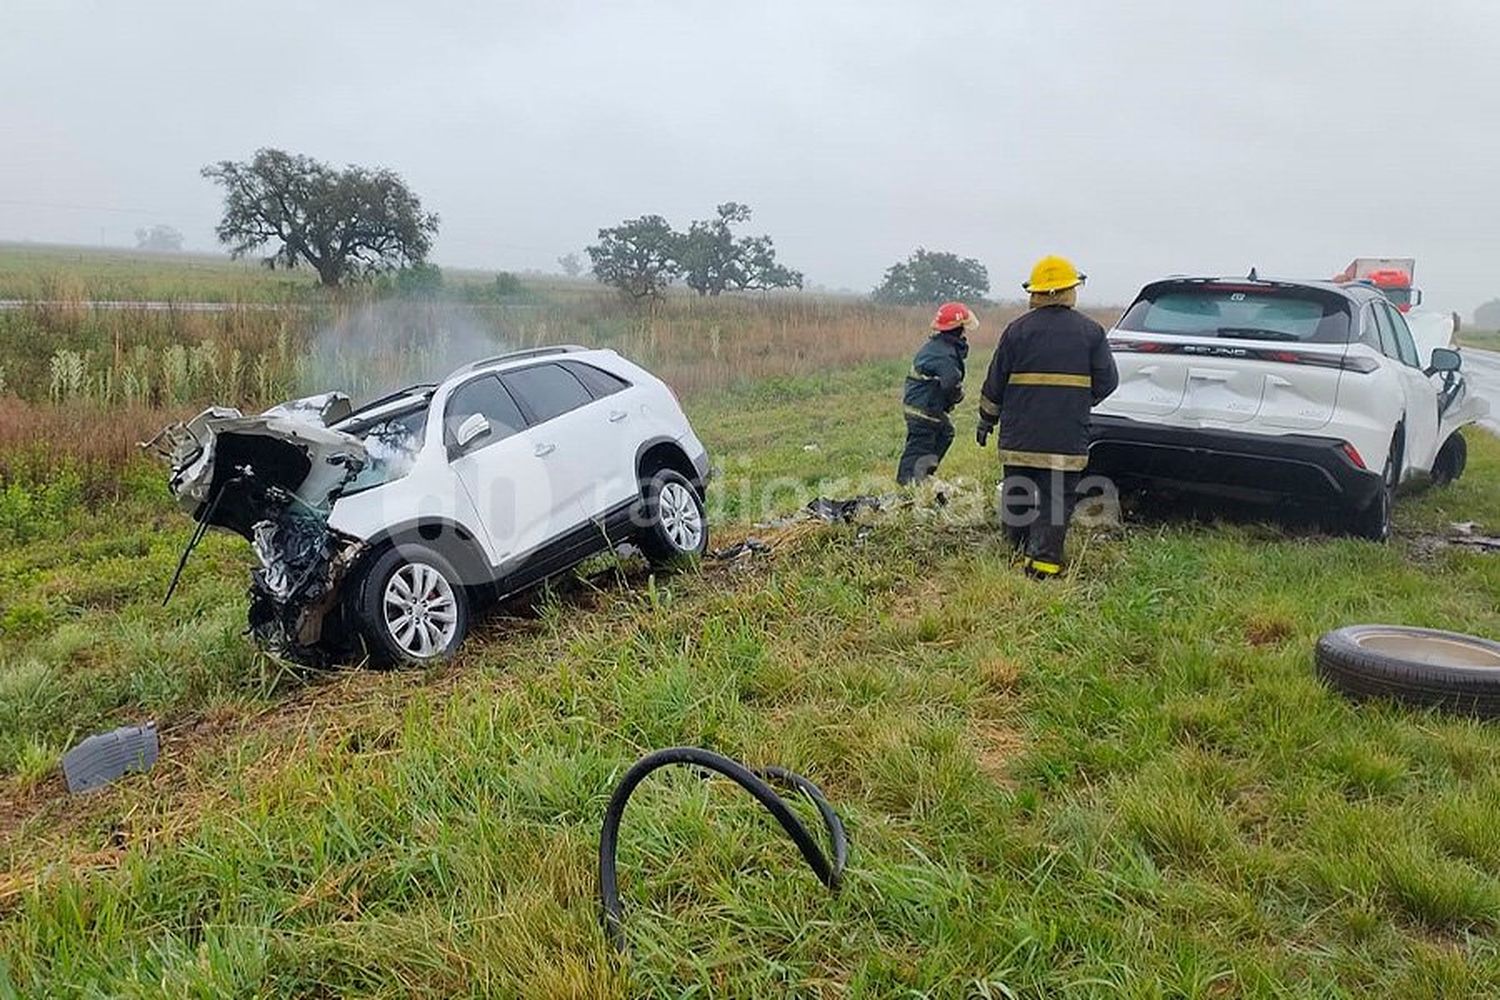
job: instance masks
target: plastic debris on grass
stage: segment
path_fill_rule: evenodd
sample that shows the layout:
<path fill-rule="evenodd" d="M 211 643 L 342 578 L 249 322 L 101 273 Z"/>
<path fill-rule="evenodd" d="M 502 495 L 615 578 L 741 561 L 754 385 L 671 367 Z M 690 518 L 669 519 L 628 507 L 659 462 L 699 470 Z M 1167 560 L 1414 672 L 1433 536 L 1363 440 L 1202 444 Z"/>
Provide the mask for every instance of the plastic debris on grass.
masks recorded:
<path fill-rule="evenodd" d="M 127 773 L 145 771 L 155 764 L 159 754 L 159 741 L 154 722 L 143 726 L 123 727 L 111 732 L 91 735 L 69 750 L 63 757 L 62 766 L 68 789 L 72 793 L 86 792 L 112 783 Z"/>

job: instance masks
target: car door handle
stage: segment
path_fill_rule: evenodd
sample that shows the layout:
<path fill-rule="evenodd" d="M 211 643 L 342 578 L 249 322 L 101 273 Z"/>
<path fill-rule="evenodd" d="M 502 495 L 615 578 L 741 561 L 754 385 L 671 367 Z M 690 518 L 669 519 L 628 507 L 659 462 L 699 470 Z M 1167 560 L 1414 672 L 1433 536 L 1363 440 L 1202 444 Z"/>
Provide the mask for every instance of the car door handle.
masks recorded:
<path fill-rule="evenodd" d="M 556 449 L 556 445 L 552 443 L 538 443 L 534 449 L 534 454 L 538 457 L 544 457 L 551 454 Z"/>
<path fill-rule="evenodd" d="M 626 419 L 628 415 L 627 411 L 615 410 L 609 413 L 608 420 L 612 423 L 617 423 Z"/>

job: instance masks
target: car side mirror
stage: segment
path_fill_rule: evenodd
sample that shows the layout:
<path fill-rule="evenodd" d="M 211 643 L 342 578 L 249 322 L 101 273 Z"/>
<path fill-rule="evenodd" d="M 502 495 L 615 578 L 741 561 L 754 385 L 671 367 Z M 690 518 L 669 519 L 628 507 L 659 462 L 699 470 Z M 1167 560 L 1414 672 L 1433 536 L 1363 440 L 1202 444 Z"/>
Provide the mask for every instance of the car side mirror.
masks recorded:
<path fill-rule="evenodd" d="M 1448 348 L 1434 348 L 1431 354 L 1430 362 L 1425 374 L 1429 376 L 1440 373 L 1456 372 L 1462 368 L 1462 356 L 1459 351 Z"/>
<path fill-rule="evenodd" d="M 455 434 L 455 450 L 463 450 L 477 440 L 491 433 L 492 428 L 488 419 L 482 413 L 474 413 L 463 420 Z"/>

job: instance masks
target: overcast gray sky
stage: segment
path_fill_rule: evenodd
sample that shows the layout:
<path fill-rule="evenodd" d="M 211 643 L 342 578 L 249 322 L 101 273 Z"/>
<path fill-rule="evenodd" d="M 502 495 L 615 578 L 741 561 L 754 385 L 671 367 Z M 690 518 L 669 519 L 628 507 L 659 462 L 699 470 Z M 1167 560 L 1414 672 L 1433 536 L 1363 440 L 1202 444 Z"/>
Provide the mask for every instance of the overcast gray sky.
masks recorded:
<path fill-rule="evenodd" d="M 1429 305 L 1468 311 L 1500 291 L 1500 4 L 1494 0 L 942 2 L 615 3 L 279 2 L 234 5 L 207 0 L 0 0 L 0 239 L 127 244 L 137 224 L 175 224 L 194 248 L 210 248 L 219 194 L 196 173 L 203 164 L 270 146 L 400 171 L 443 222 L 433 258 L 442 265 L 553 269 L 556 255 L 584 247 L 600 226 L 652 211 L 683 225 L 725 199 L 747 201 L 756 211 L 750 230 L 773 234 L 784 259 L 817 283 L 868 290 L 888 265 L 920 245 L 978 257 L 989 267 L 996 295 L 1010 294 L 1038 254 L 1067 253 L 1092 275 L 1087 297 L 1115 303 L 1160 273 L 1203 270 L 1328 277 L 1358 254 L 1415 255 Z"/>

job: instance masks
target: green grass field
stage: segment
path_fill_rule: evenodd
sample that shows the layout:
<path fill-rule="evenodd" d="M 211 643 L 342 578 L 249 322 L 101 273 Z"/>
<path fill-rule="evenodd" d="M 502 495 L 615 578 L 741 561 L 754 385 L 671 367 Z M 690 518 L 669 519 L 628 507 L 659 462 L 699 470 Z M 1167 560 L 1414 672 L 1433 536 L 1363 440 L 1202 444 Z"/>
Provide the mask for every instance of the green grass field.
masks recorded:
<path fill-rule="evenodd" d="M 1500 441 L 1475 434 L 1466 479 L 1399 504 L 1397 540 L 1385 547 L 1259 523 L 1198 523 L 1142 514 L 1121 529 L 1075 532 L 1071 575 L 1046 585 L 1021 578 L 995 531 L 922 508 L 848 526 L 787 532 L 771 557 L 652 579 L 630 562 L 559 590 L 536 611 L 488 618 L 456 662 L 428 672 L 293 674 L 255 655 L 242 637 L 248 549 L 219 536 L 201 548 L 171 606 L 159 600 L 190 524 L 168 506 L 155 469 L 133 465 L 117 504 L 80 507 L 65 481 L 5 498 L 0 515 L 0 997 L 627 997 L 1483 997 L 1500 992 L 1500 730 L 1490 724 L 1382 705 L 1353 706 L 1314 678 L 1310 647 L 1322 630 L 1357 621 L 1395 621 L 1500 635 L 1500 558 L 1421 545 L 1421 534 L 1471 519 L 1500 534 Z M 775 380 L 688 397 L 690 413 L 720 465 L 721 540 L 744 534 L 768 491 L 785 510 L 821 482 L 836 491 L 890 475 L 900 446 L 899 362 Z M 660 771 L 630 802 L 619 862 L 632 958 L 617 965 L 599 928 L 594 880 L 598 829 L 611 785 L 640 753 L 672 744 L 701 744 L 754 763 L 782 763 L 820 782 L 849 825 L 852 847 L 844 891 L 830 899 L 760 808 L 731 785 Z M 84 799 L 65 798 L 54 766 L 69 740 L 94 728 L 152 717 L 163 727 L 164 759 L 153 772 Z M 969 439 L 966 417 L 945 476 L 968 479 L 981 501 L 997 470 Z"/>
<path fill-rule="evenodd" d="M 1464 330 L 1458 334 L 1458 339 L 1461 345 L 1493 351 L 1500 351 L 1500 331 Z"/>

